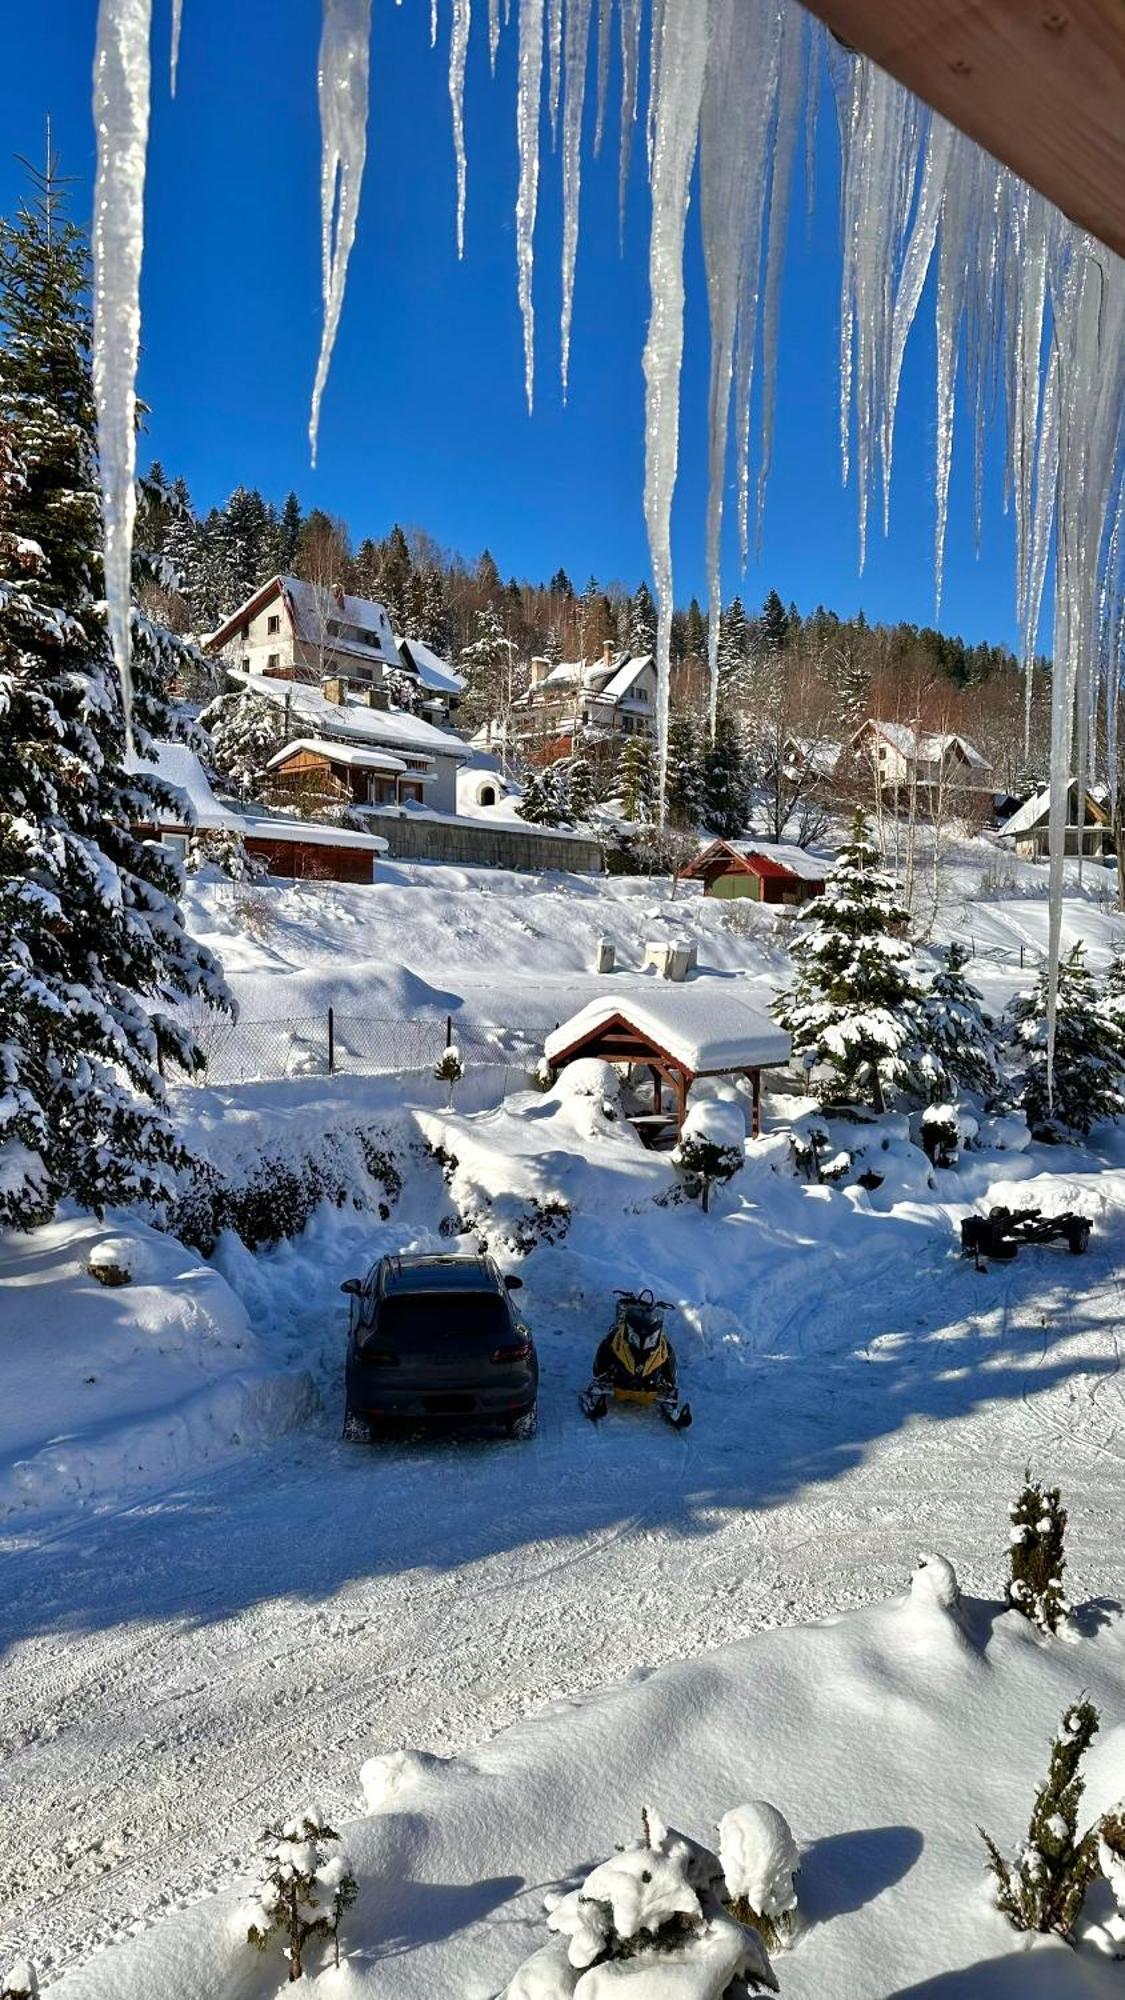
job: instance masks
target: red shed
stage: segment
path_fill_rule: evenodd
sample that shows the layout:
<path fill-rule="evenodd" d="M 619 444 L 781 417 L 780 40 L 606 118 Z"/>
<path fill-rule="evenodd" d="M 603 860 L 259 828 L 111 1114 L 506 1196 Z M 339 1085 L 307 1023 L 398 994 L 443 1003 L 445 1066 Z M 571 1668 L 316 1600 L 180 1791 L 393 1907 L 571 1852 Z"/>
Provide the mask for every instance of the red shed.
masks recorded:
<path fill-rule="evenodd" d="M 799 905 L 824 892 L 827 864 L 798 847 L 775 843 L 716 839 L 679 871 L 678 879 L 703 881 L 705 894 L 726 898 L 746 897 L 773 905 Z"/>

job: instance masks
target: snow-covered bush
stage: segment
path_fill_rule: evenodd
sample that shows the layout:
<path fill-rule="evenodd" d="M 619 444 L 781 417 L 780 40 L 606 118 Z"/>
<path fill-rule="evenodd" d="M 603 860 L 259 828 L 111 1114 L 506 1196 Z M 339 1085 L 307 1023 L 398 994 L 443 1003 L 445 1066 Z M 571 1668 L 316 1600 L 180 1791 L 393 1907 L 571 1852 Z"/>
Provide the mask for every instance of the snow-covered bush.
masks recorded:
<path fill-rule="evenodd" d="M 5 1973 L 0 1975 L 0 2000 L 38 2000 L 40 1990 L 34 1968 L 29 1960 L 18 1960 Z"/>
<path fill-rule="evenodd" d="M 373 1210 L 386 1221 L 402 1190 L 403 1176 L 395 1135 L 382 1126 L 327 1131 L 314 1153 L 288 1154 L 274 1148 L 263 1148 L 250 1165 L 227 1175 L 211 1162 L 194 1161 L 190 1181 L 159 1219 L 161 1226 L 210 1257 L 223 1230 L 232 1230 L 251 1251 L 299 1236 L 320 1204 Z"/>
<path fill-rule="evenodd" d="M 447 1085 L 447 1108 L 452 1109 L 456 1086 L 463 1080 L 465 1073 L 465 1066 L 460 1050 L 456 1044 L 451 1043 L 446 1046 L 434 1070 L 435 1079 Z"/>
<path fill-rule="evenodd" d="M 304 1975 L 303 1952 L 311 1939 L 331 1940 L 334 1962 L 339 1965 L 339 1928 L 344 1913 L 356 1899 L 357 1884 L 349 1859 L 335 1832 L 316 1808 L 311 1808 L 263 1834 L 265 1849 L 258 1891 L 246 1940 L 262 1953 L 279 1944 L 289 1962 L 289 1981 L 296 1981 Z"/>
<path fill-rule="evenodd" d="M 963 975 L 970 953 L 956 940 L 948 947 L 943 968 L 935 975 L 923 999 L 920 1016 L 922 1049 L 921 1074 L 933 1101 L 948 1096 L 960 1088 L 990 1098 L 1002 1090 L 1004 1082 L 998 1038 L 991 1018 L 985 1013 L 979 992 Z"/>
<path fill-rule="evenodd" d="M 851 1099 L 867 1094 L 877 1112 L 884 1110 L 887 1088 L 918 1086 L 921 991 L 917 983 L 913 950 L 907 938 L 908 913 L 899 902 L 894 881 L 882 871 L 862 813 L 857 813 L 850 841 L 838 853 L 823 894 L 802 906 L 790 946 L 796 974 L 793 988 L 775 1003 L 776 1018 L 791 1036 L 795 1055 L 811 1055 L 830 1072 L 829 1094 Z"/>
<path fill-rule="evenodd" d="M 1070 1610 L 1063 1583 L 1065 1568 L 1064 1539 L 1067 1519 L 1058 1488 L 1046 1489 L 1028 1479 L 1018 1499 L 1009 1509 L 1011 1524 L 1009 1539 L 1010 1571 L 1007 1593 L 1008 1603 L 1046 1633 L 1055 1634 Z"/>
<path fill-rule="evenodd" d="M 678 2000 L 740 2000 L 740 1996 L 779 1990 L 761 1936 L 729 1914 L 722 1904 L 723 1870 L 716 1855 L 645 1813 L 643 1840 L 625 1846 L 549 1907 L 548 1926 L 556 1937 L 522 1965 L 507 1988 L 506 2000 L 615 2000 L 623 1989 L 639 1996 L 675 1992 Z"/>
<path fill-rule="evenodd" d="M 996 1905 L 1018 1930 L 1051 1933 L 1071 1939 L 1097 1860 L 1096 1830 L 1079 1837 L 1076 1818 L 1084 1787 L 1080 1764 L 1098 1728 L 1098 1713 L 1091 1703 L 1082 1700 L 1066 1710 L 1051 1749 L 1049 1772 L 1035 1799 L 1026 1841 L 1011 1862 L 1005 1860 L 992 1838 L 980 1828 L 996 1885 Z"/>
<path fill-rule="evenodd" d="M 1125 1110 L 1125 1037 L 1114 1013 L 1103 1004 L 1103 994 L 1085 961 L 1082 944 L 1077 944 L 1059 966 L 1053 1061 L 1048 1073 L 1048 968 L 1044 966 L 1034 988 L 1015 997 L 1008 1014 L 1014 1050 L 1023 1067 L 1022 1102 L 1034 1137 L 1050 1141 L 1069 1134 L 1086 1135 L 1097 1122 L 1119 1118 Z"/>
<path fill-rule="evenodd" d="M 960 1129 L 955 1105 L 947 1103 L 936 1103 L 928 1106 L 923 1113 L 920 1123 L 923 1149 L 933 1165 L 949 1169 L 956 1164 L 960 1140 Z"/>
<path fill-rule="evenodd" d="M 185 862 L 187 873 L 196 873 L 206 867 L 213 867 L 233 881 L 251 879 L 262 872 L 260 863 L 250 861 L 243 837 L 236 828 L 196 828 L 189 834 Z"/>
<path fill-rule="evenodd" d="M 792 1832 L 783 1814 L 769 1802 L 757 1800 L 730 1810 L 719 1823 L 719 1854 L 727 1895 L 727 1906 L 734 1918 L 758 1931 L 770 1952 L 784 1948 L 792 1936 L 797 1910 L 796 1878 L 800 1858 Z"/>
<path fill-rule="evenodd" d="M 1113 1927 L 1113 1942 L 1121 1947 L 1119 1955 L 1125 1955 L 1125 1800 L 1103 1815 L 1096 1828 L 1096 1856 L 1098 1869 L 1108 1884 L 1115 1903 L 1118 1920 Z"/>
<path fill-rule="evenodd" d="M 689 1186 L 698 1190 L 704 1212 L 709 1211 L 711 1191 L 716 1184 L 726 1184 L 745 1163 L 745 1119 L 740 1105 L 717 1101 L 705 1101 L 691 1106 L 685 1118 L 678 1143 L 671 1156 L 672 1162 Z"/>

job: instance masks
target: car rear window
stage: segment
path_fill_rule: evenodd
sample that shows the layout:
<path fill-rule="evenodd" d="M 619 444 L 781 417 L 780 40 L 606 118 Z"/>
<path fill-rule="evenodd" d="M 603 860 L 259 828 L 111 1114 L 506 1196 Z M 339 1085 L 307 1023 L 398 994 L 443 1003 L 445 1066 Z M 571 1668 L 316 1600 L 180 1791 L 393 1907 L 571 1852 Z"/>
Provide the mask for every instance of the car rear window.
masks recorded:
<path fill-rule="evenodd" d="M 381 1344 L 412 1349 L 430 1347 L 471 1351 L 511 1335 L 511 1324 L 504 1301 L 494 1293 L 482 1291 L 442 1293 L 413 1293 L 385 1298 L 380 1306 L 377 1338 Z"/>

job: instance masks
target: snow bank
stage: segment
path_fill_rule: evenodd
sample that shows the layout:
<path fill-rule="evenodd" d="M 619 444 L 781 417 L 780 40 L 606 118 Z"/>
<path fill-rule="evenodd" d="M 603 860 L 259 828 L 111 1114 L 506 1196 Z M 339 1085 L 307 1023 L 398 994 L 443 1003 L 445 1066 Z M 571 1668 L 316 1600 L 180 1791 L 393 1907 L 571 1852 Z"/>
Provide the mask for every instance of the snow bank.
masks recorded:
<path fill-rule="evenodd" d="M 250 1325 L 245 1309 L 221 1275 L 174 1239 L 119 1217 L 113 1227 L 73 1214 L 31 1234 L 0 1236 L 0 1374 L 6 1389 L 0 1404 L 0 1515 L 52 1509 L 67 1503 L 101 1501 L 137 1487 L 160 1484 L 232 1449 L 278 1435 L 305 1420 L 316 1403 L 313 1385 L 305 1371 L 279 1369 Z M 109 1288 L 96 1281 L 89 1266 L 107 1262 L 130 1268 L 131 1282 Z"/>
<path fill-rule="evenodd" d="M 989 1903 L 978 1822 L 1008 1846 L 1020 1840 L 1058 1716 L 1080 1686 L 1087 1688 L 1107 1724 L 1089 1757 L 1084 1819 L 1091 1821 L 1125 1791 L 1125 1731 L 1110 1726 L 1125 1701 L 1125 1628 L 1118 1616 L 1071 1644 L 1044 1645 L 1018 1615 L 970 1598 L 954 1610 L 930 1587 L 821 1624 L 771 1631 L 520 1722 L 472 1753 L 452 1760 L 383 1760 L 378 1782 L 364 1779 L 374 1810 L 341 1828 L 360 1882 L 360 1901 L 345 1923 L 346 1993 L 374 2000 L 488 2000 L 508 1986 L 510 2000 L 551 2000 L 575 1992 L 572 1941 L 567 1935 L 566 1899 L 599 1853 L 636 1836 L 645 1800 L 665 1801 L 689 1837 L 709 1847 L 724 1816 L 764 1791 L 801 1831 L 801 1931 L 778 1967 L 785 2000 L 1014 1996 L 1048 2000 L 1108 2000 L 1120 1992 L 1120 1967 L 1055 1939 L 1020 1939 Z M 254 1961 L 233 1924 L 234 1892 L 171 1919 L 58 1981 L 58 2000 L 263 2000 Z M 627 1978 L 625 1960 L 576 1988 L 583 1999 L 696 1995 L 670 1958 L 663 1984 Z M 719 1836 L 736 1868 L 745 1861 L 759 1891 L 762 1853 L 789 1866 L 795 1857 L 784 1840 L 761 1842 L 762 1806 L 753 1842 L 745 1839 L 745 1807 Z M 604 1864 L 607 1897 L 627 1924 L 637 1896 L 662 1893 L 662 1879 L 638 1888 L 630 1853 Z"/>

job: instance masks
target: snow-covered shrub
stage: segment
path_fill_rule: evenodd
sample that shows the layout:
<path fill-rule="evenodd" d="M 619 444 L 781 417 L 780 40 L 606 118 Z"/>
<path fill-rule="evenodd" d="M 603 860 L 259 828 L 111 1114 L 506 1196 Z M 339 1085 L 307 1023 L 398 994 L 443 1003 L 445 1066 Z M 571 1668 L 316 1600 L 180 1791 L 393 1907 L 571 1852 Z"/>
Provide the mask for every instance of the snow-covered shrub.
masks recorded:
<path fill-rule="evenodd" d="M 294 1155 L 265 1147 L 247 1169 L 227 1175 L 209 1161 L 194 1161 L 190 1180 L 159 1219 L 160 1226 L 210 1257 L 223 1230 L 233 1231 L 251 1251 L 299 1236 L 321 1204 L 328 1202 L 337 1208 L 372 1208 L 386 1221 L 402 1190 L 403 1174 L 390 1131 L 381 1126 L 327 1131 L 315 1152 Z"/>
<path fill-rule="evenodd" d="M 18 1960 L 5 1973 L 0 1975 L 0 2000 L 38 2000 L 40 1990 L 34 1968 L 29 1960 Z"/>
<path fill-rule="evenodd" d="M 927 1553 L 919 1555 L 911 1580 L 911 1595 L 914 1602 L 935 1606 L 944 1611 L 954 1611 L 960 1601 L 960 1588 L 954 1567 L 947 1558 L 938 1554 Z"/>
<path fill-rule="evenodd" d="M 262 1953 L 278 1943 L 289 1961 L 289 1981 L 303 1977 L 303 1954 L 310 1939 L 332 1940 L 334 1963 L 339 1965 L 339 1929 L 343 1915 L 355 1900 L 358 1886 L 349 1860 L 335 1832 L 316 1808 L 311 1808 L 262 1834 L 265 1849 L 259 1885 L 246 1940 Z"/>
<path fill-rule="evenodd" d="M 1098 1713 L 1091 1703 L 1082 1700 L 1066 1710 L 1051 1749 L 1049 1772 L 1035 1799 L 1026 1841 L 1011 1862 L 1005 1860 L 992 1838 L 981 1828 L 996 1886 L 996 1905 L 1017 1929 L 1071 1937 L 1097 1862 L 1096 1829 L 1079 1838 L 1076 1817 L 1084 1789 L 1080 1763 L 1098 1728 Z"/>
<path fill-rule="evenodd" d="M 1006 1595 L 1011 1606 L 1046 1633 L 1055 1634 L 1071 1609 L 1063 1585 L 1065 1567 L 1064 1540 L 1067 1518 L 1058 1489 L 1046 1489 L 1028 1479 L 1018 1499 L 1009 1509 L 1011 1524 L 1009 1539 L 1010 1575 Z"/>
<path fill-rule="evenodd" d="M 955 1106 L 948 1103 L 935 1103 L 926 1108 L 920 1121 L 923 1150 L 933 1165 L 951 1169 L 956 1163 L 960 1140 L 960 1130 Z"/>
<path fill-rule="evenodd" d="M 1120 1944 L 1125 1955 L 1125 1800 L 1102 1816 L 1096 1827 L 1096 1856 L 1098 1869 L 1108 1884 L 1115 1903 L 1119 1921 L 1114 1927 L 1114 1942 Z"/>
<path fill-rule="evenodd" d="M 555 1081 L 555 1070 L 545 1055 L 539 1057 L 534 1067 L 530 1073 L 532 1082 L 537 1089 L 545 1093 L 553 1088 Z"/>
<path fill-rule="evenodd" d="M 243 836 L 234 828 L 196 828 L 188 836 L 185 864 L 188 873 L 196 873 L 210 865 L 235 882 L 259 875 L 262 871 L 261 863 L 251 860 L 247 853 Z"/>
<path fill-rule="evenodd" d="M 935 1101 L 961 1088 L 988 1098 L 1003 1090 L 1004 1080 L 998 1038 L 991 1018 L 986 1014 L 979 992 L 963 975 L 970 953 L 956 940 L 948 947 L 943 968 L 935 975 L 923 999 L 920 1013 L 921 1077 Z"/>
<path fill-rule="evenodd" d="M 685 1118 L 678 1143 L 671 1156 L 672 1162 L 689 1186 L 698 1191 L 704 1213 L 709 1210 L 711 1191 L 716 1184 L 726 1184 L 745 1164 L 745 1118 L 739 1105 L 716 1101 L 705 1101 L 691 1107 Z"/>
<path fill-rule="evenodd" d="M 130 1283 L 133 1277 L 133 1246 L 126 1238 L 102 1239 L 91 1251 L 87 1263 L 88 1272 L 101 1284 L 108 1287 L 124 1286 Z"/>
<path fill-rule="evenodd" d="M 684 2000 L 739 2000 L 739 1996 L 779 1990 L 760 1935 L 731 1916 L 721 1904 L 722 1868 L 717 1856 L 645 1813 L 643 1840 L 624 1846 L 549 1908 L 548 1927 L 557 1936 L 523 1965 L 507 1988 L 506 2000 L 613 2000 L 625 1988 L 639 1996 L 672 1990 Z"/>
<path fill-rule="evenodd" d="M 1068 1134 L 1086 1135 L 1097 1122 L 1119 1118 L 1125 1110 L 1125 1036 L 1114 1013 L 1103 1004 L 1103 994 L 1085 961 L 1082 944 L 1076 944 L 1059 966 L 1053 1061 L 1049 1075 L 1048 1052 L 1049 968 L 1043 967 L 1034 988 L 1016 996 L 1008 1012 L 1014 1051 L 1023 1068 L 1022 1101 L 1033 1136 L 1050 1142 Z"/>
<path fill-rule="evenodd" d="M 781 1811 L 766 1801 L 756 1800 L 730 1810 L 719 1823 L 719 1854 L 727 1895 L 727 1906 L 734 1918 L 758 1931 L 770 1953 L 785 1947 L 792 1935 L 797 1911 L 796 1879 L 800 1857 L 790 1827 Z"/>
<path fill-rule="evenodd" d="M 437 1081 L 447 1084 L 447 1108 L 452 1109 L 456 1086 L 464 1079 L 465 1065 L 460 1051 L 456 1044 L 449 1042 L 434 1068 L 434 1075 Z"/>

